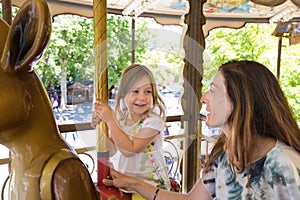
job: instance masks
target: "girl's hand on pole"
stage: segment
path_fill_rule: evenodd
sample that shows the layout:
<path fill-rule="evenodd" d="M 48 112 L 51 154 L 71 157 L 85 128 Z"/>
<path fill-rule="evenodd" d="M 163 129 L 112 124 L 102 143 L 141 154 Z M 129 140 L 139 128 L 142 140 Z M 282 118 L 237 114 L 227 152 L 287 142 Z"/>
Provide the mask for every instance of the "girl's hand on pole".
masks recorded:
<path fill-rule="evenodd" d="M 96 127 L 101 121 L 101 119 L 98 119 L 94 110 L 92 114 L 92 120 L 91 125 L 93 128 L 97 128 Z"/>
<path fill-rule="evenodd" d="M 101 99 L 97 99 L 95 105 L 94 103 L 94 108 L 97 119 L 99 119 L 107 123 L 108 123 L 114 119 L 114 114 L 112 108 L 108 105 L 109 104 Z"/>

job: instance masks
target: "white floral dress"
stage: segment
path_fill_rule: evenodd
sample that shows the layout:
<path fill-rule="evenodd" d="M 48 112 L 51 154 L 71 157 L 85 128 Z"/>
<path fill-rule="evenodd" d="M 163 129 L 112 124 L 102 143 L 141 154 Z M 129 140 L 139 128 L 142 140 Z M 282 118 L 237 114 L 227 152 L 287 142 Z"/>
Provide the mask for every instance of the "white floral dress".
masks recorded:
<path fill-rule="evenodd" d="M 262 158 L 251 165 L 251 176 L 248 178 L 247 173 L 237 174 L 235 178 L 228 162 L 227 155 L 224 153 L 218 157 L 208 173 L 203 174 L 202 180 L 211 195 L 212 199 L 236 199 L 240 200 L 242 199 L 249 200 L 247 199 L 265 200 L 300 200 L 300 154 L 293 149 L 282 142 L 277 141 L 276 146 Z M 251 187 L 247 188 L 248 180 L 250 181 Z"/>
<path fill-rule="evenodd" d="M 170 185 L 169 178 L 166 166 L 166 162 L 163 153 L 163 132 L 165 125 L 164 120 L 156 114 L 152 113 L 147 115 L 133 126 L 125 126 L 125 120 L 120 120 L 120 124 L 122 129 L 129 137 L 131 140 L 142 128 L 151 128 L 160 132 L 153 141 L 144 149 L 140 152 L 130 157 L 127 157 L 121 154 L 119 159 L 118 170 L 123 173 L 132 176 L 142 179 L 146 181 L 155 186 L 159 187 L 163 189 L 170 189 Z"/>

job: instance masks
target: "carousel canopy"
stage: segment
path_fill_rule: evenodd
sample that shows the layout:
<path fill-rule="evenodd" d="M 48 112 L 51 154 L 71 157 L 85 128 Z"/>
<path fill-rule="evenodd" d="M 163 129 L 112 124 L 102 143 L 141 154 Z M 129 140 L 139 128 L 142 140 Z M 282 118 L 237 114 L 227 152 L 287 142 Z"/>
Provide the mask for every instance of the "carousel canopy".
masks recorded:
<path fill-rule="evenodd" d="M 281 21 L 298 22 L 300 21 L 300 12 L 299 8 L 300 4 L 300 0 L 254 0 L 250 1 L 240 0 L 207 0 L 203 7 L 203 12 L 206 19 L 206 23 L 203 29 L 206 36 L 209 30 L 219 27 L 223 27 L 238 28 L 242 26 L 247 22 L 258 23 L 265 23 Z M 185 0 L 107 0 L 107 12 L 113 14 L 137 17 L 153 17 L 159 24 L 178 25 L 183 25 L 183 16 L 189 11 L 189 3 Z M 90 18 L 93 17 L 93 0 L 47 0 L 52 16 L 63 14 L 75 14 Z M 11 4 L 15 6 L 21 6 L 24 0 L 11 0 Z M 4 2 L 6 0 L 0 0 L 0 2 Z"/>
<path fill-rule="evenodd" d="M 269 20 L 277 20 L 282 18 L 286 20 L 299 20 L 300 16 L 300 12 L 298 6 L 300 6 L 300 0 L 254 0 L 250 1 L 240 0 L 207 0 L 203 7 L 203 11 L 208 20 L 224 18 L 229 20 L 233 18 L 237 20 L 245 21 L 262 20 L 262 21 Z M 107 7 L 108 13 L 115 14 L 135 16 L 146 16 L 160 18 L 166 18 L 165 23 L 172 24 L 178 24 L 182 16 L 188 11 L 189 7 L 186 0 L 107 0 Z M 52 16 L 60 14 L 75 14 L 87 17 L 93 17 L 93 0 L 46 0 L 50 6 Z M 25 1 L 23 0 L 11 0 L 12 5 L 19 6 Z M 1 3 L 6 0 L 0 0 Z"/>

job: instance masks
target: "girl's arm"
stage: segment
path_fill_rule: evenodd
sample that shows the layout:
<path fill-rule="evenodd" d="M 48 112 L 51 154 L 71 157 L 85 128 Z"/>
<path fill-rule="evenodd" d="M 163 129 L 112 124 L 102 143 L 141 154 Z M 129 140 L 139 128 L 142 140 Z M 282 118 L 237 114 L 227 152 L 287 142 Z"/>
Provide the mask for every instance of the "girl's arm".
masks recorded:
<path fill-rule="evenodd" d="M 145 128 L 140 131 L 134 138 L 130 139 L 120 127 L 117 121 L 113 120 L 112 122 L 108 123 L 108 127 L 110 131 L 110 136 L 112 139 L 115 145 L 116 145 L 123 155 L 128 157 L 140 152 L 141 151 L 149 144 L 154 140 L 158 133 L 159 132 L 155 130 L 150 128 Z M 140 136 L 143 135 L 143 137 Z"/>
<path fill-rule="evenodd" d="M 111 107 L 102 101 L 98 101 L 101 103 L 96 103 L 94 106 L 95 114 L 97 118 L 107 123 L 112 141 L 116 145 L 123 155 L 127 156 L 131 156 L 139 152 L 144 149 L 147 145 L 153 141 L 159 132 L 158 131 L 151 128 L 144 128 L 131 140 L 125 133 L 121 128 L 118 122 L 115 117 Z"/>
<path fill-rule="evenodd" d="M 110 135 L 108 135 L 108 139 L 109 139 L 107 143 L 108 150 L 109 152 L 109 156 L 111 157 L 115 155 L 117 151 L 117 149 L 113 141 L 113 140 Z"/>
<path fill-rule="evenodd" d="M 183 200 L 210 200 L 211 198 L 210 194 L 208 192 L 203 184 L 201 180 L 198 181 L 189 193 L 185 194 L 182 193 L 172 192 L 165 190 L 158 190 L 158 192 L 156 187 L 143 181 L 143 180 L 122 174 L 118 172 L 111 168 L 110 173 L 113 179 L 104 179 L 102 180 L 105 185 L 109 186 L 113 186 L 131 191 L 135 191 L 140 194 L 147 199 L 151 200 L 155 199 L 156 200 L 166 200 L 170 199 Z M 153 197 L 156 195 L 156 198 Z"/>
<path fill-rule="evenodd" d="M 129 139 L 127 135 L 123 132 L 125 136 L 124 139 L 122 136 L 124 135 L 119 133 L 113 132 L 111 134 L 112 137 L 114 142 L 123 155 L 129 157 L 134 155 L 135 154 L 140 152 L 144 149 L 154 140 L 158 133 L 156 130 L 148 128 L 143 128 L 134 138 L 130 139 Z M 145 135 L 150 135 L 152 136 L 142 137 L 139 136 L 144 134 Z"/>

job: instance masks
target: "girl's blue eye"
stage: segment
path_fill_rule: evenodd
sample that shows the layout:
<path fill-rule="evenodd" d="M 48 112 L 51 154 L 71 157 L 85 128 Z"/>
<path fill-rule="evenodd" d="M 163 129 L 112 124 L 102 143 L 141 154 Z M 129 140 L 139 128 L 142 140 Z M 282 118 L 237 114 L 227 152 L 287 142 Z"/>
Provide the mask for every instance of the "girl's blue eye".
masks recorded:
<path fill-rule="evenodd" d="M 148 94 L 152 94 L 152 90 L 146 90 L 147 95 Z"/>

